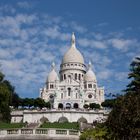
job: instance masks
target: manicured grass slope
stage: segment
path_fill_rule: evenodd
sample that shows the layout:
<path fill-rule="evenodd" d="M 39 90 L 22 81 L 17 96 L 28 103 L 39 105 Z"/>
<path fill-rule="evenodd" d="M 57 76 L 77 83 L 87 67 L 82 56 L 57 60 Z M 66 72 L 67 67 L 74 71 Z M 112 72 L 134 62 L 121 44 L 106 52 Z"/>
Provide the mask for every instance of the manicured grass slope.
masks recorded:
<path fill-rule="evenodd" d="M 22 123 L 8 123 L 0 122 L 0 129 L 2 129 L 7 128 L 5 129 L 10 128 L 21 128 L 26 125 Z"/>
<path fill-rule="evenodd" d="M 43 124 L 39 127 L 44 128 L 55 128 L 68 129 L 77 129 L 78 131 L 79 127 L 79 124 L 77 122 L 69 123 L 68 122 L 62 123 L 55 122 L 53 123 L 48 122 Z"/>

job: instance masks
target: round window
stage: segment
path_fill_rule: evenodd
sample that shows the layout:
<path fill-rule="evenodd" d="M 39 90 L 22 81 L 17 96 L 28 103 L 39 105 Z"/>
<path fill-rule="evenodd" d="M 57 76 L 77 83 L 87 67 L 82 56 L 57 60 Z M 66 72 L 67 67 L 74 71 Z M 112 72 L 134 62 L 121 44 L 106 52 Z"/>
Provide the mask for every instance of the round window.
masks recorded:
<path fill-rule="evenodd" d="M 88 98 L 92 98 L 92 95 L 90 94 L 89 93 Z"/>
<path fill-rule="evenodd" d="M 54 96 L 52 95 L 48 96 L 52 99 Z"/>

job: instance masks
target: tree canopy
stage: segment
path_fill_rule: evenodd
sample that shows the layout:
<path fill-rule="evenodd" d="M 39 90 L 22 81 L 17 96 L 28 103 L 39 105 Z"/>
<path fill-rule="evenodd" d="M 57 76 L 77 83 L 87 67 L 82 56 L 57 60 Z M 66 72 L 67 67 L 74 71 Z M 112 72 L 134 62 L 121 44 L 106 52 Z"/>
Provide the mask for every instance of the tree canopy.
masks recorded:
<path fill-rule="evenodd" d="M 11 102 L 11 98 L 14 91 L 14 88 L 8 80 L 5 80 L 5 77 L 3 73 L 1 71 L 0 73 L 0 121 L 10 122 L 10 108 L 9 106 Z"/>
<path fill-rule="evenodd" d="M 92 109 L 100 109 L 100 105 L 95 103 L 90 103 L 89 107 Z"/>
<path fill-rule="evenodd" d="M 137 137 L 138 135 L 138 131 L 140 131 L 140 58 L 138 57 L 134 59 L 130 66 L 130 72 L 128 76 L 129 79 L 133 79 L 132 80 L 127 86 L 126 90 L 124 90 L 125 93 L 126 94 L 121 96 L 116 99 L 116 102 L 109 116 L 106 124 L 112 132 L 112 134 L 115 138 L 120 139 L 124 138 L 125 139 L 133 139 Z"/>
<path fill-rule="evenodd" d="M 106 99 L 105 101 L 101 103 L 102 107 L 110 108 L 114 108 L 113 107 L 115 103 L 115 100 L 117 99 Z"/>

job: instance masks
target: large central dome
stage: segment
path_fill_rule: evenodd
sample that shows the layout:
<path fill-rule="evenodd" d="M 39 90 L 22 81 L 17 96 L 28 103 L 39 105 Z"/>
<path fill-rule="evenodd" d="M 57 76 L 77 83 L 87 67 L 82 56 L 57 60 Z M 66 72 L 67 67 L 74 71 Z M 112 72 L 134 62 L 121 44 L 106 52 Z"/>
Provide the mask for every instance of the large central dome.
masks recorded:
<path fill-rule="evenodd" d="M 75 43 L 75 36 L 73 32 L 72 37 L 71 43 L 72 41 L 70 49 L 65 53 L 63 59 L 62 60 L 62 64 L 74 62 L 75 63 L 79 63 L 84 64 L 84 59 L 82 55 L 78 49 L 76 48 Z"/>

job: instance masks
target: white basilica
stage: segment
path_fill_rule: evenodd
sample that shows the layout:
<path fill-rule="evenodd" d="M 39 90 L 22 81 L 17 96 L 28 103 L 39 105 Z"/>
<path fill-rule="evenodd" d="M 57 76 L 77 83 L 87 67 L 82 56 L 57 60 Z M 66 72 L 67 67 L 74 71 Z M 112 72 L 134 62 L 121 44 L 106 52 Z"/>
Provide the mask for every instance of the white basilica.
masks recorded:
<path fill-rule="evenodd" d="M 73 32 L 71 42 L 71 46 L 68 51 L 64 54 L 60 67 L 59 76 L 57 73 L 55 69 L 55 65 L 56 64 L 52 63 L 52 68 L 47 78 L 46 84 L 44 88 L 40 89 L 40 97 L 46 101 L 46 102 L 50 101 L 55 109 L 60 108 L 82 108 L 86 104 L 94 103 L 101 104 L 104 100 L 104 88 L 102 87 L 98 87 L 98 86 L 95 74 L 92 70 L 92 66 L 90 62 L 89 63 L 88 67 L 85 65 L 83 56 L 82 55 L 78 49 L 76 48 L 75 37 L 74 33 Z"/>

